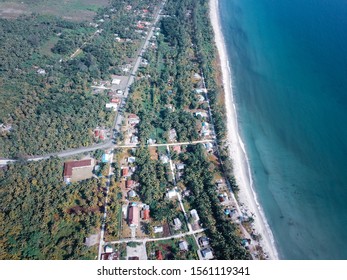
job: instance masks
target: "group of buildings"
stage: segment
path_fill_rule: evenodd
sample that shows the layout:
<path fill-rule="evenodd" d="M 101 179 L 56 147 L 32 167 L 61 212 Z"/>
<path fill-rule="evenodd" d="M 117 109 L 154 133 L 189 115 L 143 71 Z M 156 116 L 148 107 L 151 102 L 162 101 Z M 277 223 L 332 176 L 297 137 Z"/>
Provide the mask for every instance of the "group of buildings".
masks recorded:
<path fill-rule="evenodd" d="M 140 118 L 135 114 L 128 114 L 127 119 L 127 133 L 125 141 L 126 143 L 137 144 L 139 142 L 137 134 L 138 134 L 138 128 L 135 126 L 140 122 Z"/>
<path fill-rule="evenodd" d="M 128 210 L 127 221 L 129 226 L 137 228 L 139 225 L 139 223 L 140 219 L 144 221 L 148 221 L 150 218 L 150 209 L 148 205 L 143 204 L 139 204 L 135 202 L 131 202 L 133 203 L 129 203 Z"/>
<path fill-rule="evenodd" d="M 84 179 L 91 178 L 93 175 L 93 171 L 95 164 L 95 160 L 91 158 L 86 159 L 70 161 L 65 162 L 64 165 L 64 171 L 63 175 L 65 183 L 70 184 L 68 183 L 79 181 Z"/>

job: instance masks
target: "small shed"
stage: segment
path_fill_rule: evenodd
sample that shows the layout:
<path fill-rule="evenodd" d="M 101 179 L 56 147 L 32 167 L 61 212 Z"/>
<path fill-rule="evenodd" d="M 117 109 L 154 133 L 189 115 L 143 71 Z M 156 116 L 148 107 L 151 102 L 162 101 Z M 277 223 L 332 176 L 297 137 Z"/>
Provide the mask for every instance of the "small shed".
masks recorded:
<path fill-rule="evenodd" d="M 185 241 L 180 241 L 179 243 L 179 247 L 181 251 L 188 251 L 188 243 L 184 240 Z"/>
<path fill-rule="evenodd" d="M 154 229 L 154 233 L 162 233 L 163 231 L 163 227 L 161 226 L 155 226 Z"/>
<path fill-rule="evenodd" d="M 150 218 L 150 212 L 149 205 L 144 205 L 141 212 L 141 218 L 144 220 L 149 220 Z"/>
<path fill-rule="evenodd" d="M 112 78 L 112 84 L 115 85 L 120 85 L 121 81 L 121 79 L 114 78 L 113 80 Z"/>
<path fill-rule="evenodd" d="M 191 215 L 194 221 L 194 222 L 198 222 L 199 220 L 200 219 L 196 209 L 192 209 L 190 212 Z"/>
<path fill-rule="evenodd" d="M 129 168 L 128 167 L 124 167 L 122 170 L 122 175 L 123 177 L 127 177 L 129 173 Z"/>
<path fill-rule="evenodd" d="M 163 260 L 163 256 L 161 251 L 159 250 L 157 250 L 155 254 L 156 254 L 156 259 L 159 260 Z"/>
<path fill-rule="evenodd" d="M 128 192 L 128 196 L 129 198 L 133 198 L 136 197 L 137 194 L 136 193 L 134 190 L 132 190 Z"/>
<path fill-rule="evenodd" d="M 209 245 L 209 239 L 205 236 L 201 237 L 199 239 L 199 244 L 204 247 Z"/>
<path fill-rule="evenodd" d="M 175 230 L 177 230 L 181 229 L 182 225 L 182 223 L 179 218 L 175 218 L 174 220 L 174 224 Z"/>
<path fill-rule="evenodd" d="M 169 157 L 165 154 L 161 154 L 160 157 L 161 162 L 164 164 L 168 163 L 169 161 Z"/>
<path fill-rule="evenodd" d="M 133 180 L 127 180 L 126 183 L 126 188 L 130 189 L 134 187 L 135 183 Z"/>
<path fill-rule="evenodd" d="M 176 190 L 172 189 L 173 190 L 169 190 L 166 195 L 168 199 L 169 198 L 170 199 L 176 197 L 177 195 L 177 194 Z"/>
<path fill-rule="evenodd" d="M 104 247 L 105 254 L 106 253 L 113 253 L 113 248 L 111 246 L 107 245 Z"/>
<path fill-rule="evenodd" d="M 214 256 L 210 248 L 206 248 L 202 250 L 201 251 L 202 256 L 206 259 L 213 259 L 214 257 Z"/>
<path fill-rule="evenodd" d="M 179 170 L 183 170 L 185 166 L 183 163 L 179 163 L 177 164 L 176 165 L 176 169 Z"/>
<path fill-rule="evenodd" d="M 129 157 L 128 159 L 128 163 L 134 163 L 136 160 L 136 158 L 134 157 Z"/>

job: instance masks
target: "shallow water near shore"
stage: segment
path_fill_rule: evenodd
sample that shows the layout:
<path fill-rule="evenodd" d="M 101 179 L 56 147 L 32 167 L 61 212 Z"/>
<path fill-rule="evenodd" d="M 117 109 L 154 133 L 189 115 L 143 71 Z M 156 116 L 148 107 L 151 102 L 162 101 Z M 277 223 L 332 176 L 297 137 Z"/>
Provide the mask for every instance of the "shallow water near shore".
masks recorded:
<path fill-rule="evenodd" d="M 347 3 L 342 0 L 320 1 L 302 0 L 219 0 L 222 27 L 232 68 L 234 92 L 242 138 L 246 148 L 258 197 L 274 235 L 281 259 L 347 259 L 347 176 Z"/>

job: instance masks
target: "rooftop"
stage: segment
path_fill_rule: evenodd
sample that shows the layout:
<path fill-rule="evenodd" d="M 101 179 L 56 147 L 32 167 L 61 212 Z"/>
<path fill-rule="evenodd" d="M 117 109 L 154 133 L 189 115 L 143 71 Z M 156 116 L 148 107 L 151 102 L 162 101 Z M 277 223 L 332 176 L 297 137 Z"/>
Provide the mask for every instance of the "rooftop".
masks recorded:
<path fill-rule="evenodd" d="M 195 222 L 199 220 L 199 216 L 196 210 L 197 209 L 192 209 L 190 212 L 190 213 L 193 218 Z"/>
<path fill-rule="evenodd" d="M 185 241 L 181 241 L 180 243 L 179 241 L 179 246 L 180 250 L 184 251 L 188 251 L 188 243 Z"/>
<path fill-rule="evenodd" d="M 139 224 L 139 211 L 137 206 L 132 206 L 128 208 L 130 209 L 129 210 L 128 221 L 129 225 L 133 225 L 138 226 Z"/>
<path fill-rule="evenodd" d="M 64 177 L 71 177 L 72 175 L 72 170 L 75 168 L 80 168 L 92 166 L 93 162 L 93 160 L 91 159 L 85 159 L 87 160 L 73 161 L 65 162 L 64 165 Z"/>
<path fill-rule="evenodd" d="M 214 257 L 212 252 L 210 248 L 206 248 L 202 250 L 201 251 L 202 256 L 206 259 L 212 259 Z"/>

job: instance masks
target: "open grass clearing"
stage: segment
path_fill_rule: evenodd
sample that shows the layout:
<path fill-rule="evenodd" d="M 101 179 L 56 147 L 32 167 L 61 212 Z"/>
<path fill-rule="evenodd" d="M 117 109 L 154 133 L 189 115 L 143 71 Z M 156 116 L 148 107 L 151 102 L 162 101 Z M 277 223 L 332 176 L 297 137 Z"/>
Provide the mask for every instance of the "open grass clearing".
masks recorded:
<path fill-rule="evenodd" d="M 107 6 L 109 1 L 107 0 L 65 0 L 61 1 L 51 0 L 7 0 L 0 2 L 0 18 L 16 18 L 21 15 L 35 13 L 56 15 L 68 20 L 75 21 L 79 21 L 92 20 L 96 13 L 98 9 Z"/>

